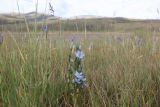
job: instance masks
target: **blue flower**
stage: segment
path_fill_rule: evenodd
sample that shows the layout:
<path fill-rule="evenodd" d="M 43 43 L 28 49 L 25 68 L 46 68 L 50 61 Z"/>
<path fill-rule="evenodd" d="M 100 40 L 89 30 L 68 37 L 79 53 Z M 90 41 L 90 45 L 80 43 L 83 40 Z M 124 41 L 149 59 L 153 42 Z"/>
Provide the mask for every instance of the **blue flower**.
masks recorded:
<path fill-rule="evenodd" d="M 76 71 L 74 75 L 75 78 L 74 78 L 72 82 L 79 85 L 84 83 L 86 80 L 86 79 L 82 73 L 83 72 L 78 72 Z"/>
<path fill-rule="evenodd" d="M 75 53 L 76 58 L 83 59 L 85 55 L 83 52 L 84 51 L 79 50 L 78 49 Z"/>
<path fill-rule="evenodd" d="M 46 25 L 47 26 L 43 26 L 43 31 L 47 32 L 48 30 L 48 26 Z"/>

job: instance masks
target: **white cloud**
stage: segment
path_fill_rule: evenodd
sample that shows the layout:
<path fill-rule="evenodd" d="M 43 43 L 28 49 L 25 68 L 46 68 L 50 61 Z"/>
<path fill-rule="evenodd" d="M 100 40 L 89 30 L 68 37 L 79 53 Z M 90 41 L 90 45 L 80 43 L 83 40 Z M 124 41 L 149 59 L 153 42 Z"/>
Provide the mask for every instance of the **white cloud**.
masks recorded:
<path fill-rule="evenodd" d="M 111 17 L 115 15 L 115 16 L 119 17 L 138 18 L 160 18 L 157 13 L 157 9 L 160 5 L 160 0 L 39 0 L 38 7 L 38 11 L 40 12 L 44 12 L 49 13 L 48 4 L 50 2 L 52 3 L 55 10 L 55 15 L 57 16 L 66 17 L 70 17 L 80 15 L 89 15 L 106 16 Z M 24 12 L 26 12 L 35 11 L 36 1 L 38 0 L 19 0 L 19 5 L 21 13 Z M 0 8 L 1 8 L 0 11 L 1 13 L 8 12 L 13 12 L 13 11 L 17 12 L 18 9 L 17 8 L 16 0 L 4 0 L 0 3 L 3 4 Z M 45 10 L 46 7 L 46 11 Z"/>

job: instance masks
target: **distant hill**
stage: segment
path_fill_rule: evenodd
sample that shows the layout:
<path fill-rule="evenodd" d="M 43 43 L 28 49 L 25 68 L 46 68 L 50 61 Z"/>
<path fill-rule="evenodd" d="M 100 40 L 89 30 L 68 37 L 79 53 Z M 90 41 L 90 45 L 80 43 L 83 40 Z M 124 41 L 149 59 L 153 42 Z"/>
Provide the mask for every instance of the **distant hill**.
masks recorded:
<path fill-rule="evenodd" d="M 20 23 L 25 21 L 24 19 L 28 20 L 26 21 L 28 22 L 34 22 L 36 20 L 38 22 L 40 22 L 46 20 L 54 20 L 58 18 L 59 17 L 57 17 L 50 15 L 39 13 L 36 14 L 36 12 L 31 12 L 24 14 L 19 14 L 21 15 L 17 14 L 0 14 L 0 24 L 11 24 L 17 22 L 15 23 Z"/>
<path fill-rule="evenodd" d="M 23 14 L 23 15 L 27 20 L 29 22 L 34 22 L 35 20 L 39 22 L 41 21 L 48 20 L 54 20 L 58 18 L 58 17 L 52 15 L 42 14 L 43 13 L 29 12 L 31 13 Z"/>
<path fill-rule="evenodd" d="M 46 14 L 33 12 L 28 12 L 30 13 L 21 14 L 19 15 L 18 13 L 10 14 L 0 14 L 0 24 L 11 24 L 15 22 L 20 23 L 20 22 L 24 22 L 24 18 L 25 20 L 26 18 L 27 22 L 35 22 L 35 19 L 38 23 L 39 22 L 46 20 L 49 21 L 59 19 L 60 17 L 50 15 Z M 158 20 L 145 20 L 133 19 L 129 19 L 121 17 L 114 17 L 116 18 L 108 17 L 99 16 L 89 15 L 83 15 L 79 16 L 71 17 L 66 19 L 60 18 L 63 20 L 75 20 L 79 19 L 80 20 L 87 19 L 91 19 L 108 20 L 108 22 L 115 21 L 115 22 L 124 23 L 139 21 L 147 22 L 154 21 L 160 21 Z"/>
<path fill-rule="evenodd" d="M 25 21 L 27 21 L 29 28 L 29 29 L 33 30 L 34 28 L 34 22 L 37 21 L 37 28 L 38 30 L 42 30 L 44 20 L 49 27 L 49 29 L 55 30 L 59 30 L 60 28 L 60 23 L 61 25 L 61 29 L 65 31 L 84 31 L 85 25 L 86 22 L 86 27 L 87 31 L 106 31 L 104 30 L 111 31 L 138 31 L 142 30 L 146 31 L 150 30 L 153 31 L 160 31 L 160 20 L 150 20 L 134 19 L 130 19 L 121 17 L 117 17 L 111 18 L 113 17 L 108 17 L 89 15 L 85 15 L 77 16 L 69 18 L 61 18 L 59 17 L 46 14 L 33 12 L 28 12 L 30 13 L 20 14 L 20 15 L 16 13 L 12 14 L 0 14 L 0 30 L 3 31 L 6 29 L 8 30 L 19 31 L 26 31 L 26 26 Z M 16 28 L 15 29 L 15 24 L 18 24 L 21 23 L 21 26 L 16 26 Z M 61 23 L 59 22 L 61 19 Z M 1 26 L 2 24 L 3 26 L 3 27 Z"/>
<path fill-rule="evenodd" d="M 68 19 L 92 19 L 101 18 L 105 18 L 101 16 L 89 15 L 82 15 L 78 16 L 71 17 Z"/>
<path fill-rule="evenodd" d="M 0 24 L 11 24 L 17 22 L 18 23 L 19 22 L 23 22 L 23 18 L 22 17 L 17 15 L 18 14 L 13 15 L 9 14 L 0 14 Z"/>

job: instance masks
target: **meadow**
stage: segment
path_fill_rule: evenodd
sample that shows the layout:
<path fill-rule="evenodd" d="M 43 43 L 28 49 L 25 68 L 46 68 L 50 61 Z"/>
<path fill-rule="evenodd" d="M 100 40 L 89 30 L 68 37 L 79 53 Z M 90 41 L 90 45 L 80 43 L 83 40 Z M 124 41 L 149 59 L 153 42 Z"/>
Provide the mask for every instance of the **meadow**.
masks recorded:
<path fill-rule="evenodd" d="M 0 107 L 56 107 L 60 106 L 58 100 L 66 91 L 67 82 L 67 63 L 70 47 L 70 42 L 74 37 L 74 43 L 80 44 L 85 54 L 85 58 L 83 63 L 84 67 L 84 73 L 86 77 L 88 86 L 86 92 L 81 93 L 87 95 L 88 105 L 82 105 L 85 107 L 160 107 L 160 71 L 159 73 L 160 66 L 160 55 L 159 48 L 160 44 L 159 40 L 159 32 L 128 32 L 88 32 L 86 36 L 84 36 L 84 32 L 63 32 L 61 36 L 59 36 L 59 32 L 50 32 L 48 38 L 46 39 L 43 33 L 25 33 L 7 31 L 9 32 L 2 32 L 4 39 L 3 44 L 0 45 Z M 75 107 L 83 107 L 77 102 L 73 102 Z M 85 98 L 81 98 L 80 100 L 82 103 Z"/>

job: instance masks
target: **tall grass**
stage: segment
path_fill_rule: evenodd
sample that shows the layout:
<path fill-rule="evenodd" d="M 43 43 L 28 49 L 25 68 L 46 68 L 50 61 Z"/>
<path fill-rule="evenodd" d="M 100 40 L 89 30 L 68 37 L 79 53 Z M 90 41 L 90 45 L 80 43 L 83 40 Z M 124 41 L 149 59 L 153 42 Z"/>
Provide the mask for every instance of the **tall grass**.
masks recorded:
<path fill-rule="evenodd" d="M 160 71 L 159 73 L 160 65 L 159 67 L 160 54 L 156 53 L 152 53 L 152 38 L 151 34 L 145 35 L 141 34 L 143 39 L 142 45 L 138 46 L 137 47 L 134 35 L 132 38 L 126 37 L 123 42 L 117 42 L 112 35 L 109 43 L 106 36 L 96 39 L 90 39 L 82 38 L 75 41 L 80 42 L 85 53 L 86 54 L 84 64 L 84 72 L 88 81 L 88 94 L 90 99 L 91 107 L 156 107 L 160 106 Z M 68 40 L 62 37 L 58 38 L 54 38 L 47 40 L 43 37 L 39 36 L 39 37 L 32 35 L 29 37 L 15 37 L 12 33 L 6 35 L 2 45 L 0 45 L 0 103 L 5 107 L 57 107 L 57 100 L 65 90 L 66 84 L 67 67 L 67 63 L 69 51 L 69 44 Z"/>

